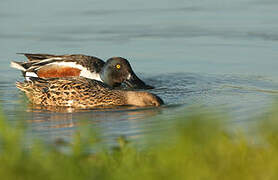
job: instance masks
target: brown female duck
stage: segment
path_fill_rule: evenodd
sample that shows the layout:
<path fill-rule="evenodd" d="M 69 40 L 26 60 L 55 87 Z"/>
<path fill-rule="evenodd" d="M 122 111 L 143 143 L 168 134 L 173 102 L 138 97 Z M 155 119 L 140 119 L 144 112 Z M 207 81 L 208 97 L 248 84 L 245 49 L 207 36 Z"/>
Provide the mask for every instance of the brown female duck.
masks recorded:
<path fill-rule="evenodd" d="M 80 108 L 93 108 L 99 106 L 117 106 L 121 105 L 146 106 L 159 106 L 163 104 L 163 100 L 154 94 L 148 92 L 132 91 L 116 90 L 112 89 L 103 83 L 99 81 L 85 78 L 81 77 L 76 77 L 52 78 L 44 79 L 35 77 L 31 77 L 28 81 L 21 82 L 17 82 L 17 87 L 26 94 L 31 103 L 39 105 L 48 106 L 58 106 Z"/>

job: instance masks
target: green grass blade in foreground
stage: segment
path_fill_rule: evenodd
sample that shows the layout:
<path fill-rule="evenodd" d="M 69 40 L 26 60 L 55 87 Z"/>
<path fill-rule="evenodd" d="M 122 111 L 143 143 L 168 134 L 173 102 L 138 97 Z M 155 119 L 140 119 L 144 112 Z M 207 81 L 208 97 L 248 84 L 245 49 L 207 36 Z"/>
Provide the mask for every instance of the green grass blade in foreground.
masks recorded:
<path fill-rule="evenodd" d="M 277 106 L 275 106 L 270 114 L 265 117 L 260 117 L 261 122 L 265 122 L 258 129 L 256 138 L 261 138 L 261 144 L 252 144 L 253 141 L 241 134 L 229 134 L 222 122 L 224 121 L 223 117 L 210 114 L 203 114 L 196 111 L 189 116 L 185 115 L 181 115 L 172 119 L 173 122 L 177 122 L 173 129 L 161 136 L 162 138 L 166 136 L 172 136 L 171 141 L 166 140 L 139 149 L 126 141 L 123 137 L 119 137 L 119 144 L 117 148 L 98 150 L 92 154 L 87 149 L 96 146 L 94 133 L 88 133 L 82 128 L 77 131 L 73 141 L 67 146 L 73 150 L 68 153 L 61 152 L 56 146 L 48 146 L 40 142 L 36 141 L 29 147 L 23 146 L 24 142 L 24 129 L 16 128 L 5 122 L 5 117 L 2 112 L 0 120 L 0 140 L 1 144 L 0 157 L 0 176 L 4 179 L 119 179 L 232 179 L 277 179 L 278 158 L 277 127 Z"/>

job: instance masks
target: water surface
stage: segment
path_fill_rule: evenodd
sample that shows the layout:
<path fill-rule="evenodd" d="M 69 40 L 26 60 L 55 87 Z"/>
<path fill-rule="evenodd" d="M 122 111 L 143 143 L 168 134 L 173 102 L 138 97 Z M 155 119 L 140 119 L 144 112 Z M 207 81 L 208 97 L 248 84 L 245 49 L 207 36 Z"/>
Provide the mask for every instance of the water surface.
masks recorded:
<path fill-rule="evenodd" d="M 278 18 L 277 14 L 278 2 L 273 0 L 262 1 L 250 0 L 221 1 L 217 0 L 203 1 L 181 1 L 153 0 L 146 3 L 137 0 L 131 1 L 124 0 L 115 2 L 93 1 L 86 0 L 82 1 L 38 1 L 32 0 L 28 1 L 2 0 L 0 4 L 0 20 L 1 24 L 0 35 L 0 72 L 1 76 L 0 85 L 0 101 L 6 114 L 11 122 L 26 121 L 30 129 L 31 135 L 41 137 L 46 140 L 54 140 L 58 138 L 68 139 L 75 131 L 77 126 L 83 121 L 88 121 L 95 127 L 99 127 L 102 135 L 107 141 L 111 141 L 120 135 L 125 135 L 130 138 L 138 139 L 142 136 L 156 132 L 163 131 L 159 125 L 163 123 L 170 124 L 170 120 L 178 114 L 186 111 L 188 107 L 196 105 L 217 108 L 220 113 L 225 113 L 229 116 L 232 125 L 250 127 L 255 117 L 263 113 L 271 104 L 278 91 L 277 77 L 278 57 L 277 51 L 278 43 Z M 157 94 L 166 102 L 166 106 L 159 108 L 127 109 L 126 108 L 77 111 L 69 110 L 69 112 L 49 110 L 29 107 L 21 93 L 15 88 L 15 81 L 22 80 L 21 73 L 8 67 L 11 59 L 21 61 L 25 58 L 15 53 L 19 52 L 68 54 L 79 53 L 97 56 L 105 60 L 113 56 L 122 56 L 129 59 L 134 71 L 149 84 L 156 87 L 152 92 Z M 15 118 L 20 113 L 21 119 Z"/>

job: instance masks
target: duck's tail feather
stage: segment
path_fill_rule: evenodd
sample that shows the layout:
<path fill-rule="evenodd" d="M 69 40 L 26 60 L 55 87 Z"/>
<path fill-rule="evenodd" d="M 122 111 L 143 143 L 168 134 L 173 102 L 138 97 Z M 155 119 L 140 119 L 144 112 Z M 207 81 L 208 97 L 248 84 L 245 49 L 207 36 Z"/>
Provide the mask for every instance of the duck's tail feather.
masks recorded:
<path fill-rule="evenodd" d="M 16 83 L 16 87 L 22 91 L 25 92 L 27 92 L 29 88 L 28 89 L 29 83 L 25 82 L 21 82 L 17 81 Z"/>
<path fill-rule="evenodd" d="M 42 83 L 43 84 L 47 83 L 47 80 L 42 78 L 36 77 L 28 77 L 28 79 L 27 79 L 23 82 L 21 82 L 17 81 L 16 83 L 16 87 L 22 91 L 26 92 L 30 92 L 35 90 L 36 89 L 35 87 L 37 86 L 40 87 Z M 35 85 L 36 83 L 36 86 L 33 86 Z"/>
<path fill-rule="evenodd" d="M 22 71 L 22 73 L 25 79 L 28 81 L 30 80 L 30 77 L 37 77 L 37 74 L 35 73 L 36 72 L 28 71 L 28 66 L 25 65 L 27 64 L 23 62 L 23 63 L 21 62 L 11 61 L 10 65 L 11 67 Z"/>
<path fill-rule="evenodd" d="M 25 72 L 27 70 L 25 69 L 27 68 L 23 67 L 21 62 L 11 61 L 10 66 L 13 68 L 18 69 Z"/>
<path fill-rule="evenodd" d="M 19 54 L 24 55 L 29 61 L 38 60 L 42 60 L 52 58 L 57 57 L 57 56 L 50 54 L 40 54 L 26 53 L 16 53 Z"/>

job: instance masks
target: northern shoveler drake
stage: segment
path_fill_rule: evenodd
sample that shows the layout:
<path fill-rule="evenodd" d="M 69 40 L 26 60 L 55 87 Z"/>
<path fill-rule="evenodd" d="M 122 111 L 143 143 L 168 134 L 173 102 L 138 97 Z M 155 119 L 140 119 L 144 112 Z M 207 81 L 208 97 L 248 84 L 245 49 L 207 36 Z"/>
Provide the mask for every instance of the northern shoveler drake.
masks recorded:
<path fill-rule="evenodd" d="M 16 86 L 22 91 L 26 94 L 30 102 L 37 105 L 50 106 L 56 106 L 71 107 L 80 109 L 89 108 L 93 108 L 99 106 L 117 106 L 121 105 L 146 106 L 159 106 L 163 104 L 163 100 L 154 94 L 148 92 L 134 91 L 116 90 L 111 88 L 103 83 L 99 81 L 85 78 L 81 77 L 72 77 L 52 78 L 44 79 L 36 77 L 30 77 L 28 81 L 21 82 L 17 82 Z"/>
<path fill-rule="evenodd" d="M 145 84 L 141 79 L 136 76 L 127 60 L 121 57 L 113 57 L 109 59 L 105 62 L 97 57 L 78 54 L 66 55 L 37 54 L 29 54 L 25 53 L 24 55 L 28 58 L 28 62 L 21 62 L 11 61 L 11 67 L 21 70 L 27 81 L 31 77 L 49 78 L 62 77 L 66 77 L 79 76 L 100 81 L 112 87 L 117 87 L 123 83 L 127 85 L 128 87 L 136 89 L 150 89 L 154 87 Z"/>

